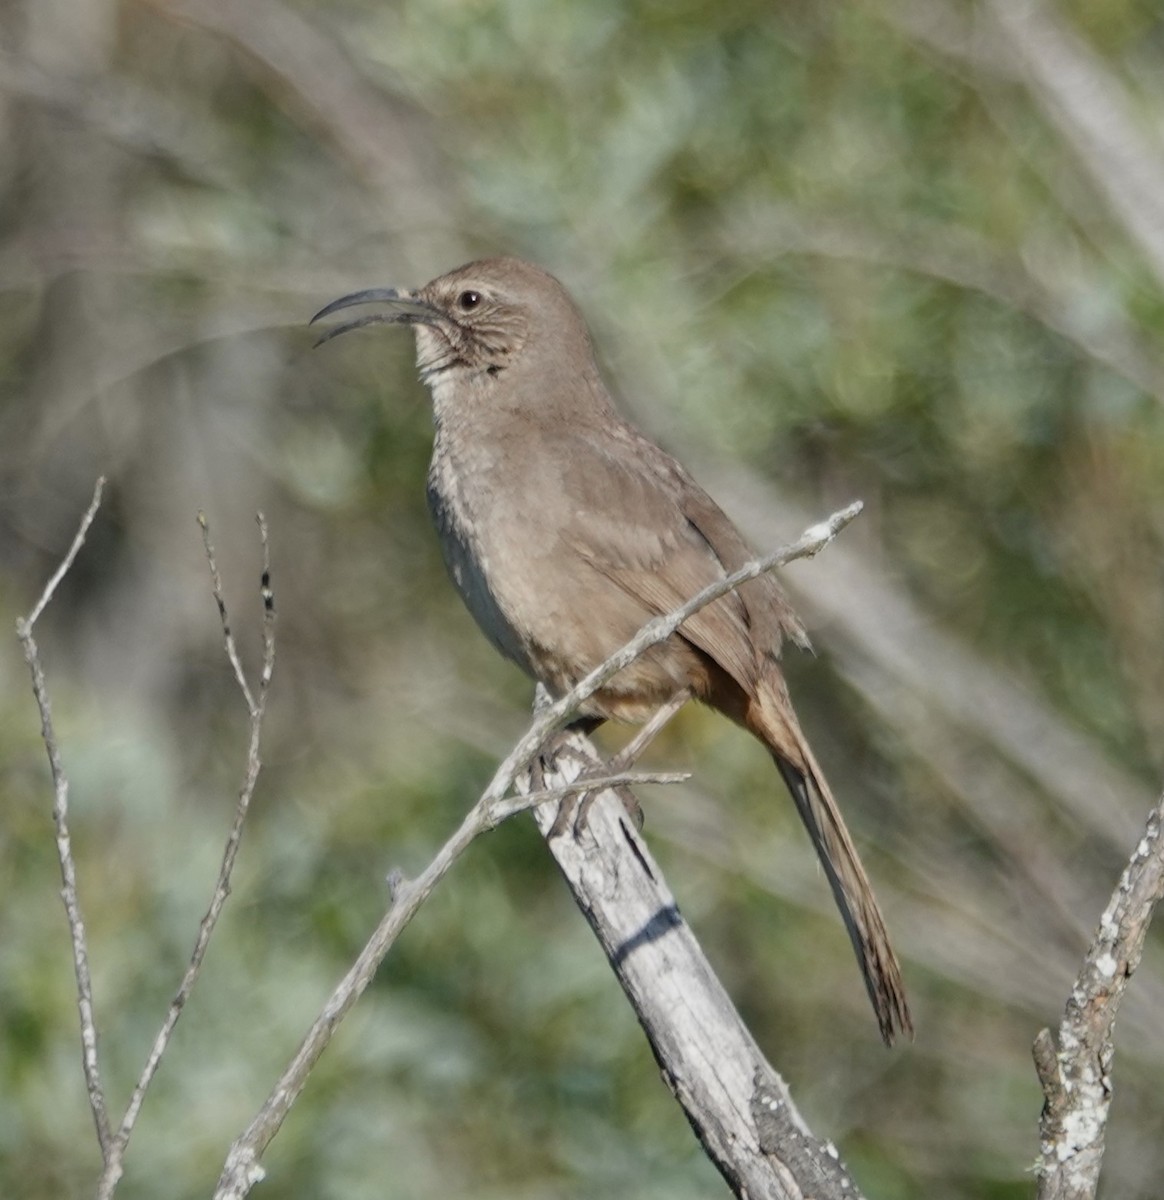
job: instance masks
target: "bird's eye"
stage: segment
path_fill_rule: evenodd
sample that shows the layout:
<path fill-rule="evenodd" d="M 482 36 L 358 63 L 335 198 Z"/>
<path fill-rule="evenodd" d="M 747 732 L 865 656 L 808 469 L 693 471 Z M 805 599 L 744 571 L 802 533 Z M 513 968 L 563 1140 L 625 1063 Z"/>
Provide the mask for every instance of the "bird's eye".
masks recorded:
<path fill-rule="evenodd" d="M 464 311 L 470 311 L 478 306 L 482 298 L 479 292 L 472 290 L 466 290 L 459 295 L 457 301 L 459 308 Z"/>

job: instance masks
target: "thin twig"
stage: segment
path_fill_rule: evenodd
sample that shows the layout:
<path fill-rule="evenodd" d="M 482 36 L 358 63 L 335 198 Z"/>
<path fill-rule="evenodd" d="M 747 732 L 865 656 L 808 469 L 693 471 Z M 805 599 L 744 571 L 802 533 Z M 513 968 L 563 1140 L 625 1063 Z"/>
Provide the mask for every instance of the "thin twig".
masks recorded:
<path fill-rule="evenodd" d="M 241 1200 L 264 1175 L 260 1160 L 304 1086 L 312 1067 L 326 1048 L 336 1028 L 363 993 L 392 945 L 441 879 L 475 839 L 489 829 L 497 804 L 504 803 L 518 776 L 552 733 L 563 726 L 595 691 L 652 646 L 672 635 L 692 615 L 747 581 L 794 560 L 815 555 L 862 511 L 859 500 L 806 531 L 799 539 L 715 582 L 667 615 L 652 619 L 626 644 L 559 700 L 541 710 L 495 773 L 492 780 L 463 821 L 426 868 L 414 880 L 393 879 L 391 904 L 357 959 L 334 990 L 257 1115 L 229 1150 L 215 1194 L 215 1200 Z"/>
<path fill-rule="evenodd" d="M 231 878 L 245 821 L 262 766 L 260 747 L 263 720 L 275 656 L 275 607 L 270 581 L 270 559 L 268 529 L 263 513 L 257 514 L 263 562 L 260 588 L 263 604 L 263 658 L 255 700 L 237 652 L 222 591 L 222 585 L 204 513 L 197 514 L 222 625 L 224 647 L 250 714 L 247 765 L 210 904 L 201 921 L 191 957 L 137 1082 L 113 1144 L 97 1192 L 98 1200 L 109 1200 L 121 1175 L 123 1155 L 141 1110 L 144 1096 L 159 1066 L 173 1032 L 199 976 L 208 946 L 230 891 Z"/>
<path fill-rule="evenodd" d="M 199 511 L 197 519 L 202 535 L 205 552 L 211 574 L 213 595 L 217 606 L 223 630 L 224 647 L 249 711 L 253 718 L 256 706 L 240 660 L 227 613 L 222 582 L 209 532 L 208 522 L 204 512 Z M 265 556 L 267 551 L 265 531 L 260 513 L 260 524 Z M 266 584 L 269 564 L 264 558 L 264 588 Z"/>
<path fill-rule="evenodd" d="M 1040 1122 L 1040 1159 L 1038 1165 L 1038 1200 L 1092 1200 L 1097 1191 L 1112 1093 L 1111 1072 L 1114 1056 L 1113 1027 L 1122 996 L 1141 958 L 1144 942 L 1156 905 L 1164 896 L 1164 795 L 1150 814 L 1145 830 L 1105 910 L 1067 1005 L 1056 1040 L 1046 1028 L 1036 1038 L 1033 1053 L 1046 1101 Z"/>
<path fill-rule="evenodd" d="M 18 633 L 23 639 L 23 630 L 30 632 L 52 598 L 58 586 L 71 567 L 84 542 L 101 503 L 106 479 L 103 475 L 97 479 L 91 501 L 81 520 L 78 530 L 68 551 L 58 568 L 46 585 L 37 603 L 29 616 L 18 621 Z"/>
<path fill-rule="evenodd" d="M 646 785 L 673 785 L 687 782 L 691 777 L 691 772 L 626 772 L 613 774 L 588 776 L 562 786 L 534 791 L 522 795 L 512 796 L 494 803 L 486 815 L 489 829 L 493 828 L 516 814 L 549 802 L 557 801 L 584 793 Z"/>
<path fill-rule="evenodd" d="M 100 476 L 69 551 L 45 587 L 30 615 L 17 621 L 16 627 L 31 674 L 34 693 L 41 718 L 42 736 L 48 755 L 55 796 L 53 811 L 58 855 L 62 877 L 62 895 L 70 931 L 80 1019 L 83 1068 L 87 1091 L 103 1159 L 108 1160 L 112 1138 L 98 1060 L 97 1036 L 86 935 L 79 899 L 75 867 L 68 824 L 68 783 L 55 734 L 46 682 L 32 630 L 79 552 L 100 506 L 106 478 Z"/>

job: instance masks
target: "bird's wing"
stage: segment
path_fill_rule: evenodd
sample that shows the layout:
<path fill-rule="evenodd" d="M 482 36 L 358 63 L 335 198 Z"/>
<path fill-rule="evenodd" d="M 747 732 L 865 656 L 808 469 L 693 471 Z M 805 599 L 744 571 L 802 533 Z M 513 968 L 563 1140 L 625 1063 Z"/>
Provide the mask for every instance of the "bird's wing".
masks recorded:
<path fill-rule="evenodd" d="M 641 606 L 644 620 L 671 611 L 750 557 L 745 543 L 724 514 L 666 453 L 629 429 L 619 439 L 596 442 L 579 438 L 574 453 L 567 455 L 562 494 L 569 497 L 570 508 L 560 534 L 576 553 Z M 680 635 L 719 664 L 747 694 L 753 694 L 759 670 L 749 601 L 737 590 L 701 609 L 681 626 Z M 724 539 L 731 562 L 725 562 L 718 545 Z M 766 598 L 761 592 L 751 603 L 762 603 Z"/>
<path fill-rule="evenodd" d="M 767 572 L 737 589 L 747 612 L 753 643 L 761 654 L 779 657 L 784 640 L 788 639 L 805 651 L 812 649 L 807 633 L 772 572 Z M 687 473 L 680 464 L 670 459 L 672 467 L 683 482 L 682 503 L 685 515 L 706 541 L 727 572 L 734 572 L 758 557 L 723 510 Z"/>

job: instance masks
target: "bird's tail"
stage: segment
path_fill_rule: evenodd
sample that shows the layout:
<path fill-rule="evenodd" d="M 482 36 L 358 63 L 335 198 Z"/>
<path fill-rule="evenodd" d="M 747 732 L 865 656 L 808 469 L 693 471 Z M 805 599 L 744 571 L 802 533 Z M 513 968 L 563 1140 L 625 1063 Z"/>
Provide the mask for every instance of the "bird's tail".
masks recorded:
<path fill-rule="evenodd" d="M 792 709 L 782 678 L 764 679 L 744 715 L 747 728 L 768 746 L 818 854 L 855 951 L 884 1042 L 891 1046 L 898 1034 L 913 1035 L 913 1026 L 899 964 L 870 883 L 838 807 Z"/>

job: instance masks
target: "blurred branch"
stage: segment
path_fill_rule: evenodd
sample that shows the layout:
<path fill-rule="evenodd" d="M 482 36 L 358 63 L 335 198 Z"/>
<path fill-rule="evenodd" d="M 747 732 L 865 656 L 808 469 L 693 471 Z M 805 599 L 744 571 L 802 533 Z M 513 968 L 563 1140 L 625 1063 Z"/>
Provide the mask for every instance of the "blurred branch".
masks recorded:
<path fill-rule="evenodd" d="M 1164 157 L 1161 145 L 1142 128 L 1125 87 L 1093 51 L 1040 0 L 987 0 L 986 5 L 1024 70 L 1026 87 L 1049 121 L 1057 127 L 1152 268 L 1159 285 L 1164 286 Z"/>
<path fill-rule="evenodd" d="M 69 787 L 54 729 L 46 681 L 32 629 L 72 565 L 84 542 L 101 503 L 105 482 L 104 477 L 98 477 L 90 503 L 67 554 L 45 587 L 30 615 L 17 621 L 17 632 L 31 673 L 33 688 L 41 720 L 42 736 L 48 755 L 55 796 L 53 814 L 62 880 L 62 895 L 71 937 L 81 1030 L 82 1059 L 87 1091 L 103 1159 L 109 1160 L 112 1137 L 98 1061 L 97 1040 L 86 934 L 79 901 L 75 866 L 68 823 L 68 797 Z"/>
<path fill-rule="evenodd" d="M 1138 119 L 1132 98 L 1120 80 L 1043 0 L 983 0 L 972 18 L 941 0 L 894 0 L 881 6 L 883 13 L 908 35 L 982 74 L 997 75 L 1023 84 L 1048 121 L 1056 127 L 1160 282 L 1164 286 L 1164 149 Z"/>
<path fill-rule="evenodd" d="M 1089 1200 L 1096 1195 L 1112 1092 L 1111 1073 L 1114 1058 L 1113 1025 L 1124 991 L 1141 958 L 1145 938 L 1155 907 L 1164 895 L 1164 838 L 1160 835 L 1164 812 L 1164 795 L 1149 815 L 1146 831 L 1137 846 L 1104 913 L 1068 1002 L 1056 1039 L 1047 1028 L 1040 1032 L 1033 1047 L 1035 1064 L 1046 1098 L 1040 1123 L 1039 1200 Z"/>
<path fill-rule="evenodd" d="M 1002 667 L 989 663 L 937 626 L 896 583 L 852 546 L 840 546 L 819 562 L 806 582 L 794 571 L 783 574 L 781 583 L 796 596 L 798 608 L 812 615 L 807 624 L 829 630 L 830 647 L 844 665 L 857 654 L 895 686 L 903 686 L 942 716 L 982 738 L 1078 819 L 1089 837 L 1120 852 L 1137 833 L 1146 798 L 1145 785 L 1106 756 L 1097 742 L 1070 724 Z M 752 541 L 771 541 L 775 534 L 772 514 L 780 514 L 780 524 L 802 524 L 806 511 L 786 492 L 735 465 L 717 470 L 708 464 L 696 474 L 725 504 Z M 688 456 L 698 465 L 698 453 Z"/>
<path fill-rule="evenodd" d="M 166 96 L 110 74 L 77 79 L 50 72 L 22 57 L 0 51 L 0 91 L 85 125 L 136 155 L 161 158 L 194 180 L 234 191 L 240 187 L 239 174 L 227 166 L 230 145 L 219 127 L 185 118 Z M 76 255 L 93 254 L 93 248 L 82 243 L 71 249 Z"/>
<path fill-rule="evenodd" d="M 908 231 L 899 233 L 855 226 L 817 214 L 803 214 L 787 206 L 768 205 L 730 214 L 719 234 L 720 241 L 730 254 L 757 267 L 789 252 L 860 261 L 931 278 L 982 294 L 1027 315 L 1164 404 L 1164 358 L 1127 323 L 1110 315 L 1099 325 L 1089 300 L 1096 292 L 1096 282 L 1082 275 L 1065 279 L 1063 262 L 1043 263 L 1029 253 L 1022 259 L 1006 254 L 968 230 L 911 219 Z"/>
<path fill-rule="evenodd" d="M 414 110 L 395 103 L 366 80 L 336 40 L 319 31 L 297 11 L 275 0 L 250 0 L 245 6 L 225 0 L 150 0 L 162 13 L 230 40 L 274 79 L 281 93 L 359 170 L 386 208 L 408 230 L 418 262 L 448 254 L 457 224 L 449 200 L 452 191 L 438 185 L 433 147 L 420 128 Z M 426 246 L 426 231 L 435 231 L 440 239 Z"/>
<path fill-rule="evenodd" d="M 963 8 L 937 0 L 880 0 L 878 8 L 882 15 L 912 40 L 957 63 L 963 64 L 980 75 L 993 76 L 1012 82 L 1022 82 L 1022 69 L 1011 53 L 1008 43 L 1000 37 L 998 29 L 990 21 L 976 20 Z"/>
<path fill-rule="evenodd" d="M 265 1174 L 259 1160 L 278 1131 L 339 1024 L 363 993 L 389 950 L 438 883 L 478 836 L 494 827 L 502 819 L 534 803 L 544 812 L 539 793 L 516 804 L 509 795 L 520 775 L 553 734 L 562 729 L 586 699 L 653 645 L 671 636 L 685 620 L 710 603 L 761 574 L 797 559 L 817 555 L 862 509 L 859 501 L 808 528 L 799 539 L 709 585 L 673 612 L 649 621 L 631 640 L 558 700 L 539 709 L 527 730 L 496 770 L 492 780 L 460 825 L 421 874 L 409 881 L 394 871 L 391 877 L 391 904 L 354 963 L 333 992 L 258 1113 L 229 1150 L 215 1193 L 216 1200 L 241 1200 Z M 562 794 L 590 788 L 574 788 L 578 776 L 561 781 Z M 794 1198 L 800 1193 L 764 1191 L 752 1195 Z M 552 787 L 547 798 L 559 795 L 559 787 Z M 757 1095 L 770 1096 L 757 1082 Z M 662 879 L 657 870 L 648 874 Z"/>

